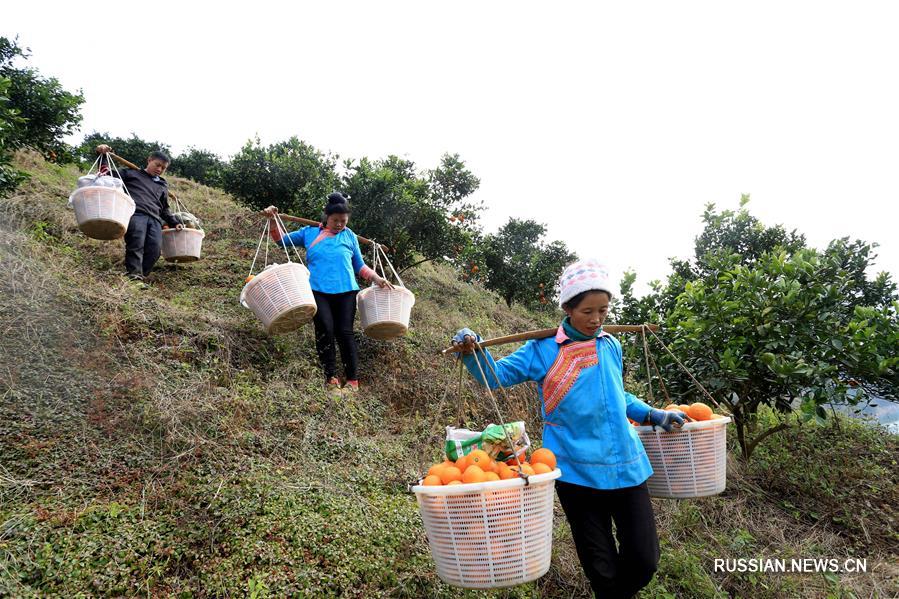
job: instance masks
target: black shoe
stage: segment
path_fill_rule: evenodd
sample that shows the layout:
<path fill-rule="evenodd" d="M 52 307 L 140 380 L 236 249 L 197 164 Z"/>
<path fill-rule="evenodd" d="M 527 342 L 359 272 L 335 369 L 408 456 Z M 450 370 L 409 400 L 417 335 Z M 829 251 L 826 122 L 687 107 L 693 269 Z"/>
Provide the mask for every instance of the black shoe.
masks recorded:
<path fill-rule="evenodd" d="M 144 290 L 149 289 L 149 285 L 146 284 L 144 276 L 139 274 L 134 274 L 130 273 L 125 275 L 128 280 L 130 284 L 139 289 Z"/>

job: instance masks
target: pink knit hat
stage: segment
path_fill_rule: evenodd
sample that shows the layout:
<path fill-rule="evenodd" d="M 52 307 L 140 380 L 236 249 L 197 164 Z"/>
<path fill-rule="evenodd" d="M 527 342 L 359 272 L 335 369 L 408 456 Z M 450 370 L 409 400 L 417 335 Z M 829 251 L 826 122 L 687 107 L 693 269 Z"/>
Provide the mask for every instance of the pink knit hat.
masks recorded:
<path fill-rule="evenodd" d="M 592 290 L 605 291 L 614 296 L 608 266 L 594 259 L 585 259 L 571 264 L 564 269 L 559 281 L 559 288 L 560 296 L 559 301 L 560 307 L 573 297 L 585 291 Z"/>

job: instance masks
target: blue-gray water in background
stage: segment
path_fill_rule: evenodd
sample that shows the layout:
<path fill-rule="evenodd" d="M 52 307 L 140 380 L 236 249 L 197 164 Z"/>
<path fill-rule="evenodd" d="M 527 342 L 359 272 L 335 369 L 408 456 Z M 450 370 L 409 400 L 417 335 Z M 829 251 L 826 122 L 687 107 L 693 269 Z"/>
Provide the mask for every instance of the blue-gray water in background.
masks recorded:
<path fill-rule="evenodd" d="M 860 404 L 855 406 L 847 405 L 837 405 L 833 407 L 839 412 L 848 414 L 853 417 L 877 421 L 887 429 L 891 434 L 899 434 L 899 403 L 877 397 L 871 400 L 868 405 L 864 404 Z"/>

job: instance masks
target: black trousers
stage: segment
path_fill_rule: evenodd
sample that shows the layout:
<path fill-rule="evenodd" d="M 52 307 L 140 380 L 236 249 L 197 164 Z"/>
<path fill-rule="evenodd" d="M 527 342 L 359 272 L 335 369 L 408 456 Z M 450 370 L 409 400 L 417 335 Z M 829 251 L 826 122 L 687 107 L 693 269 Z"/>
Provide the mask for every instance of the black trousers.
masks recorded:
<path fill-rule="evenodd" d="M 317 307 L 314 323 L 318 356 L 323 367 L 326 380 L 337 375 L 335 344 L 339 347 L 344 367 L 344 372 L 347 380 L 357 380 L 358 356 L 353 330 L 353 326 L 356 310 L 356 291 L 337 294 L 329 294 L 313 291 Z"/>
<path fill-rule="evenodd" d="M 556 490 L 571 529 L 579 559 L 596 597 L 603 599 L 630 598 L 650 582 L 657 568 L 660 552 L 653 511 L 646 483 L 633 487 L 611 490 L 602 490 L 556 481 Z M 615 535 L 612 527 L 614 521 Z"/>
<path fill-rule="evenodd" d="M 126 247 L 125 260 L 126 271 L 130 275 L 138 275 L 145 276 L 150 273 L 161 252 L 162 231 L 160 221 L 148 215 L 136 212 L 131 218 L 124 238 Z"/>

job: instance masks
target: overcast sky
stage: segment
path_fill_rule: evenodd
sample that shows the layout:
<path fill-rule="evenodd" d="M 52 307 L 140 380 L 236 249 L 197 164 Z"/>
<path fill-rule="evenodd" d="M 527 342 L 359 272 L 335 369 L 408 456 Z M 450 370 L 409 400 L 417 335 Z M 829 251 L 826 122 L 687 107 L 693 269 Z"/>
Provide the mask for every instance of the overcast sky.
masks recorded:
<path fill-rule="evenodd" d="M 81 135 L 97 130 L 165 141 L 177 153 L 192 144 L 228 156 L 257 134 L 266 145 L 296 135 L 319 148 L 346 157 L 400 155 L 432 168 L 444 152 L 459 153 L 482 182 L 477 198 L 487 203 L 486 228 L 494 230 L 511 216 L 536 219 L 548 225 L 548 239 L 563 239 L 577 254 L 605 259 L 616 272 L 635 268 L 642 283 L 668 275 L 668 257 L 689 257 L 705 203 L 736 209 L 741 193 L 751 194 L 750 211 L 768 224 L 780 223 L 803 232 L 816 248 L 841 235 L 880 243 L 878 268 L 899 277 L 899 236 L 896 232 L 899 185 L 899 4 L 892 2 L 484 2 L 239 2 L 158 2 L 17 2 L 4 5 L 0 35 L 15 36 L 33 51 L 29 64 L 86 95 Z"/>

